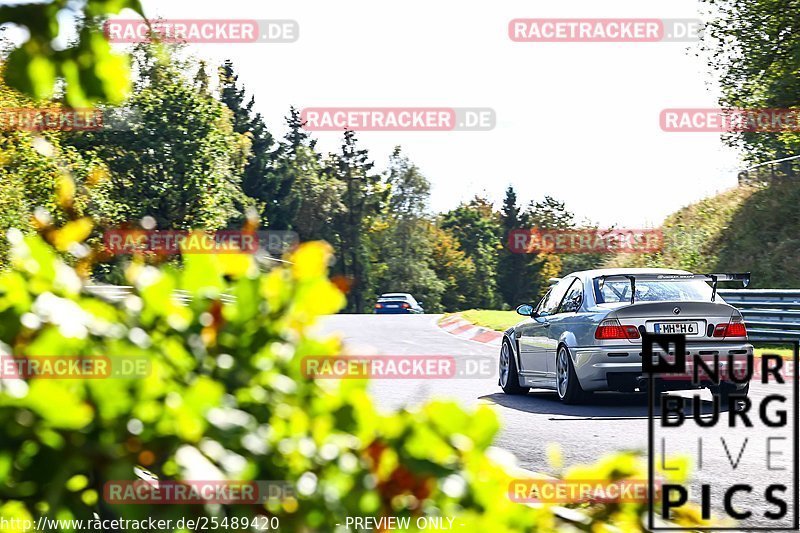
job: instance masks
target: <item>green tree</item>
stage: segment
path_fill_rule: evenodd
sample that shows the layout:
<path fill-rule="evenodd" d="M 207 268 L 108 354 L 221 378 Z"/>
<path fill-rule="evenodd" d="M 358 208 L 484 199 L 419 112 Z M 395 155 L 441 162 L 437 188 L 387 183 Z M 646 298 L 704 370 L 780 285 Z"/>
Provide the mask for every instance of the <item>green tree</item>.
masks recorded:
<path fill-rule="evenodd" d="M 286 120 L 288 130 L 280 146 L 276 162 L 276 174 L 292 185 L 290 196 L 282 201 L 296 202 L 291 226 L 298 234 L 301 241 L 320 239 L 335 242 L 334 227 L 334 220 L 344 212 L 344 183 L 335 176 L 333 160 L 324 161 L 315 148 L 316 142 L 304 129 L 299 111 L 292 106 Z"/>
<path fill-rule="evenodd" d="M 479 293 L 482 289 L 477 278 L 475 265 L 472 260 L 461 248 L 459 242 L 451 232 L 436 225 L 432 224 L 428 226 L 429 236 L 428 240 L 432 243 L 431 258 L 431 267 L 439 280 L 445 283 L 441 298 L 441 305 L 444 310 L 450 312 L 468 309 L 473 299 L 472 295 Z"/>
<path fill-rule="evenodd" d="M 208 74 L 206 70 L 206 62 L 201 60 L 198 65 L 197 71 L 193 81 L 193 84 L 196 89 L 205 94 L 209 94 L 210 90 L 209 84 L 210 82 Z"/>
<path fill-rule="evenodd" d="M 575 227 L 574 215 L 566 209 L 565 204 L 548 195 L 541 201 L 531 201 L 528 206 L 522 217 L 525 224 L 532 228 L 553 229 L 567 229 Z"/>
<path fill-rule="evenodd" d="M 312 149 L 316 149 L 316 142 L 304 128 L 304 123 L 300 112 L 293 106 L 290 109 L 289 115 L 285 117 L 288 129 L 288 131 L 284 138 L 285 142 L 286 150 L 290 152 L 295 151 L 302 146 L 306 146 Z"/>
<path fill-rule="evenodd" d="M 536 253 L 521 253 L 512 250 L 509 241 L 511 231 L 531 229 L 523 226 L 523 217 L 517 201 L 517 196 L 513 186 L 508 186 L 501 212 L 502 240 L 502 247 L 499 252 L 497 279 L 498 289 L 504 304 L 510 307 L 514 307 L 522 303 L 533 301 L 540 290 L 540 284 L 538 278 L 540 264 Z"/>
<path fill-rule="evenodd" d="M 139 75 L 134 94 L 126 104 L 137 113 L 138 119 L 130 128 L 119 131 L 108 129 L 75 135 L 71 143 L 79 149 L 94 152 L 107 163 L 111 175 L 106 190 L 115 202 L 101 217 L 105 223 L 116 224 L 138 220 L 145 216 L 153 216 L 161 229 L 220 229 L 242 218 L 243 207 L 253 203 L 242 193 L 241 178 L 250 141 L 233 130 L 231 111 L 211 96 L 195 90 L 185 75 L 186 68 L 175 60 L 167 49 L 141 45 L 135 49 Z"/>
<path fill-rule="evenodd" d="M 491 309 L 498 307 L 500 299 L 497 290 L 497 262 L 502 232 L 499 218 L 488 199 L 477 197 L 444 214 L 441 221 L 442 228 L 450 231 L 457 239 L 461 248 L 472 261 L 475 267 L 479 290 L 466 295 L 467 304 L 472 307 Z"/>
<path fill-rule="evenodd" d="M 436 312 L 442 311 L 441 298 L 446 284 L 439 279 L 431 266 L 432 243 L 430 239 L 428 205 L 430 185 L 427 179 L 413 163 L 401 153 L 400 147 L 396 147 L 390 158 L 386 179 L 390 192 L 387 211 L 373 226 L 370 236 L 373 252 L 374 284 L 378 293 L 385 292 L 409 292 L 424 303 L 425 311 Z"/>
<path fill-rule="evenodd" d="M 358 148 L 355 133 L 349 130 L 345 132 L 340 154 L 331 160 L 332 165 L 328 170 L 344 185 L 343 196 L 344 211 L 334 219 L 334 224 L 338 238 L 337 247 L 341 259 L 337 264 L 337 271 L 353 282 L 353 289 L 348 295 L 348 311 L 362 313 L 366 310 L 366 300 L 373 292 L 373 284 L 369 251 L 368 233 L 376 217 L 385 207 L 389 190 L 380 175 L 373 171 L 374 163 L 370 160 L 367 149 Z"/>
<path fill-rule="evenodd" d="M 550 287 L 549 278 L 561 276 L 577 271 L 599 268 L 613 254 L 595 253 L 570 253 L 555 255 L 551 253 L 543 253 L 535 261 L 538 274 L 536 283 L 538 294 L 542 295 Z M 566 208 L 565 204 L 548 195 L 541 201 L 531 201 L 522 217 L 527 227 L 538 228 L 545 230 L 565 230 L 574 229 L 583 230 L 598 229 L 585 225 L 579 227 L 575 220 L 575 215 Z"/>
<path fill-rule="evenodd" d="M 50 218 L 56 223 L 63 223 L 68 215 L 81 216 L 108 202 L 102 191 L 102 184 L 108 177 L 105 165 L 93 154 L 79 151 L 64 142 L 64 133 L 56 131 L 33 132 L 0 128 L 0 235 L 4 236 L 7 229 L 14 228 L 30 231 L 35 228 L 34 213 L 42 209 L 42 217 Z M 4 69 L 0 68 L 0 109 L 31 108 L 36 107 L 33 101 L 7 86 L 1 76 Z M 3 237 L 0 241 L 0 268 L 7 267 L 8 242 Z M 46 107 L 53 109 L 61 107 L 56 102 L 45 102 Z M 69 194 L 69 200 L 65 202 L 60 200 L 64 194 Z"/>
<path fill-rule="evenodd" d="M 794 0 L 702 0 L 708 5 L 710 17 L 703 33 L 703 46 L 707 54 L 709 66 L 719 80 L 722 94 L 720 104 L 724 107 L 747 109 L 781 109 L 800 107 L 800 77 L 796 74 L 800 68 L 800 3 Z M 754 163 L 800 154 L 800 133 L 795 130 L 781 133 L 743 132 L 724 136 L 728 143 L 742 149 L 745 160 Z M 792 174 L 791 162 L 783 163 L 784 173 Z"/>
<path fill-rule="evenodd" d="M 255 101 L 253 96 L 245 105 L 246 89 L 238 85 L 238 77 L 230 60 L 226 60 L 219 69 L 219 87 L 220 99 L 233 113 L 233 128 L 237 133 L 245 135 L 250 141 L 250 154 L 242 178 L 242 189 L 246 195 L 254 199 L 259 211 L 262 223 L 276 229 L 289 229 L 298 209 L 299 199 L 293 189 L 295 174 L 282 172 L 286 167 L 278 165 L 276 161 L 282 155 L 260 114 L 254 111 Z"/>

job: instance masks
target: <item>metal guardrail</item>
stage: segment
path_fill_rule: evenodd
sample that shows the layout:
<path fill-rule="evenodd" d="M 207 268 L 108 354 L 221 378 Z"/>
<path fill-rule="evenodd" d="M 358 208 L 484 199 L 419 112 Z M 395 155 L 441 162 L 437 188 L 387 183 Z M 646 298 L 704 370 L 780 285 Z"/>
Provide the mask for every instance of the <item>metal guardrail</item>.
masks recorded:
<path fill-rule="evenodd" d="M 129 295 L 133 293 L 133 286 L 100 285 L 85 286 L 85 289 L 90 293 L 101 298 L 111 301 L 123 300 Z M 180 305 L 188 306 L 191 299 L 189 292 L 184 290 L 177 290 L 173 292 L 173 299 Z M 234 303 L 236 298 L 232 295 L 226 294 L 222 294 L 219 299 L 224 303 Z"/>
<path fill-rule="evenodd" d="M 783 339 L 800 340 L 800 290 L 792 289 L 721 289 L 717 291 L 726 302 L 740 310 L 744 318 L 750 339 L 764 341 Z"/>
<path fill-rule="evenodd" d="M 766 183 L 787 179 L 796 178 L 800 173 L 800 155 L 795 155 L 757 164 L 743 170 L 738 173 L 738 184 L 757 183 L 761 182 Z"/>

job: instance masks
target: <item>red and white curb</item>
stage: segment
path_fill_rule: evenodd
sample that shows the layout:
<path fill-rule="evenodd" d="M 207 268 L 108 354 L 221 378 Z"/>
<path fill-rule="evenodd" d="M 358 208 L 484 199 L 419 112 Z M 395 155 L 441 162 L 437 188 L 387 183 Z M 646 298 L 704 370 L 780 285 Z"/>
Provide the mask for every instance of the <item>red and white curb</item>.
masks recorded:
<path fill-rule="evenodd" d="M 438 326 L 446 332 L 464 339 L 482 343 L 487 345 L 500 346 L 503 333 L 478 326 L 462 318 L 458 315 L 452 315 L 438 322 Z"/>

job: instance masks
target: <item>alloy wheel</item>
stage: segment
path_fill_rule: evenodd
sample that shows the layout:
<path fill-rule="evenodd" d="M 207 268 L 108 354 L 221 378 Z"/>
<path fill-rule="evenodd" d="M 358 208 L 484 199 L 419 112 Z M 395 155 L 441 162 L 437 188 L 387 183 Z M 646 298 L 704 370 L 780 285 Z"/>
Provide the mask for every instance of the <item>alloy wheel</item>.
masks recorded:
<path fill-rule="evenodd" d="M 560 398 L 564 398 L 566 394 L 569 383 L 569 368 L 568 355 L 566 350 L 562 348 L 558 353 L 556 369 L 557 373 L 557 390 Z"/>
<path fill-rule="evenodd" d="M 507 343 L 503 342 L 499 361 L 499 372 L 500 382 L 501 386 L 505 387 L 507 385 L 509 372 L 510 360 L 510 351 Z"/>

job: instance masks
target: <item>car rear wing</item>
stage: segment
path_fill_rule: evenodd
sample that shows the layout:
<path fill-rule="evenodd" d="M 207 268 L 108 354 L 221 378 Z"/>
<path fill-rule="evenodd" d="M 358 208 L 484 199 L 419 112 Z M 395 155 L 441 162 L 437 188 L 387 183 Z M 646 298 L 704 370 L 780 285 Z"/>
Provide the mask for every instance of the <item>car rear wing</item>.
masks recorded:
<path fill-rule="evenodd" d="M 602 275 L 596 278 L 601 288 L 606 279 L 618 279 L 622 278 L 630 280 L 631 286 L 631 304 L 635 303 L 635 295 L 636 281 L 658 281 L 679 282 L 699 280 L 712 283 L 712 293 L 711 302 L 715 301 L 718 282 L 742 281 L 743 287 L 748 287 L 750 282 L 750 272 L 744 273 L 723 273 L 701 274 L 625 274 Z"/>

